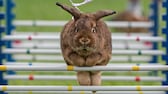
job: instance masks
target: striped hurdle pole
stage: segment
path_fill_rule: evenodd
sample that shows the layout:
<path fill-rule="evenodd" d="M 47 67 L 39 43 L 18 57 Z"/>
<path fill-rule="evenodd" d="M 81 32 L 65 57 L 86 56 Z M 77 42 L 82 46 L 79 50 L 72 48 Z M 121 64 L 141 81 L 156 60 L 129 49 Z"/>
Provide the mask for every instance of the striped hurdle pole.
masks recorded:
<path fill-rule="evenodd" d="M 88 67 L 84 67 L 68 66 L 63 66 L 65 65 L 59 66 L 16 66 L 4 65 L 0 65 L 0 71 L 14 70 L 15 71 L 152 71 L 156 70 L 161 71 L 166 71 L 168 70 L 168 66 L 167 65 L 153 66 L 136 66 L 138 65 L 132 66 L 100 66 Z"/>
<path fill-rule="evenodd" d="M 35 26 L 33 25 L 38 26 L 55 26 L 53 27 L 58 26 L 63 26 L 68 22 L 66 21 L 54 21 L 40 20 L 16 20 L 12 22 L 14 23 L 13 24 L 16 26 Z M 130 22 L 126 21 L 111 21 L 113 22 L 109 21 L 105 21 L 109 27 L 123 27 L 127 28 L 128 27 L 138 27 L 149 28 L 153 26 L 153 22 L 137 22 L 131 21 L 133 22 L 128 21 Z"/>
<path fill-rule="evenodd" d="M 51 75 L 35 75 L 31 74 L 29 75 L 6 75 L 5 74 L 4 79 L 9 80 L 77 80 L 77 77 L 76 76 L 66 75 L 67 76 L 63 75 L 55 75 L 57 76 Z M 103 76 L 101 77 L 103 81 L 123 81 L 121 82 L 125 81 L 129 81 L 140 82 L 153 82 L 157 81 L 162 82 L 160 81 L 165 81 L 165 78 L 161 77 L 157 77 L 153 76 L 153 77 L 148 76 L 150 77 L 146 76 Z"/>
<path fill-rule="evenodd" d="M 0 91 L 168 91 L 168 86 L 10 86 L 0 85 Z"/>
<path fill-rule="evenodd" d="M 13 58 L 17 60 L 19 60 L 26 61 L 24 60 L 29 61 L 33 61 L 31 60 L 36 61 L 40 61 L 38 60 L 43 61 L 55 61 L 53 62 L 59 61 L 61 64 L 61 62 L 65 62 L 62 56 L 54 55 L 48 55 L 50 54 L 44 55 L 40 55 L 36 54 L 38 55 L 34 54 L 35 55 L 27 54 L 23 55 L 19 54 L 15 54 L 14 56 L 13 54 Z M 114 58 L 109 61 L 111 62 L 148 62 L 152 60 L 151 56 L 143 56 L 139 55 L 141 56 L 115 56 L 111 57 Z"/>
<path fill-rule="evenodd" d="M 61 50 L 59 49 L 17 49 L 14 48 L 10 49 L 3 49 L 3 50 L 2 52 L 6 54 L 60 54 L 61 52 Z M 112 53 L 114 55 L 164 55 L 165 53 L 164 51 L 160 50 L 113 50 Z"/>
<path fill-rule="evenodd" d="M 37 94 L 35 93 L 44 94 L 92 94 L 92 92 L 90 91 L 5 91 L 8 93 L 25 94 L 25 93 L 28 94 L 33 94 L 31 93 L 35 94 L 33 93 Z M 165 91 L 97 91 L 96 94 L 166 94 Z"/>
<path fill-rule="evenodd" d="M 44 36 L 40 35 L 42 36 L 36 35 L 30 35 L 32 36 L 26 35 L 7 35 L 3 37 L 2 40 L 59 40 L 60 38 L 60 36 L 52 36 L 54 35 L 50 36 L 42 35 Z M 160 42 L 165 41 L 163 37 L 159 37 L 155 36 L 156 37 L 146 36 L 112 36 L 112 40 L 115 41 L 145 41 L 156 42 Z"/>

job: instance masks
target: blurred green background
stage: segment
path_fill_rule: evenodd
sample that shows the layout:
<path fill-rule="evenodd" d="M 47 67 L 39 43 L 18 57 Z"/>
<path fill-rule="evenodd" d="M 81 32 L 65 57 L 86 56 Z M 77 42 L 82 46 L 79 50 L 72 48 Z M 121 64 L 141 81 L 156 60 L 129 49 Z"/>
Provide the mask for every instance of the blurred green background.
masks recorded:
<path fill-rule="evenodd" d="M 71 6 L 71 2 L 70 4 L 69 0 L 15 0 L 16 5 L 16 9 L 15 7 L 14 11 L 16 14 L 16 19 L 28 19 L 37 20 L 41 19 L 50 20 L 67 20 L 71 19 L 71 16 L 66 12 L 60 8 L 55 5 L 56 2 L 59 2 Z M 107 9 L 114 10 L 118 12 L 119 12 L 125 9 L 127 5 L 127 0 L 94 0 L 91 2 L 86 4 L 79 7 L 81 11 L 86 12 L 94 12 L 100 10 Z M 143 7 L 145 15 L 149 13 L 149 2 L 152 0 L 141 0 Z M 72 0 L 75 1 L 80 2 L 84 0 Z"/>
<path fill-rule="evenodd" d="M 16 6 L 13 11 L 16 16 L 16 20 L 52 20 L 50 21 L 59 20 L 67 20 L 71 19 L 71 15 L 55 5 L 56 2 L 59 2 L 65 4 L 70 5 L 72 4 L 68 1 L 70 0 L 14 0 Z M 93 1 L 89 3 L 79 7 L 81 11 L 86 12 L 94 12 L 99 10 L 108 9 L 114 10 L 118 12 L 120 12 L 124 10 L 126 8 L 127 4 L 127 0 L 93 0 Z M 16 80 L 13 80 L 9 81 L 9 84 L 14 85 L 58 85 L 77 85 L 77 82 L 75 81 L 25 81 L 19 80 L 21 81 Z M 33 26 L 35 27 L 17 27 L 16 30 L 19 31 L 32 31 L 36 32 L 43 31 L 52 31 L 56 32 L 61 30 L 63 28 L 61 27 L 39 27 Z M 127 82 L 123 81 L 119 82 L 111 81 L 103 81 L 103 85 L 143 85 L 154 84 L 152 85 L 160 84 L 160 82 Z M 151 0 L 141 0 L 141 3 L 143 7 L 144 13 L 144 14 L 148 16 L 149 15 L 151 11 L 150 10 L 149 5 L 151 2 Z M 139 72 L 127 72 L 123 75 L 130 75 L 136 76 L 142 74 L 142 75 L 146 75 L 146 73 L 143 74 Z M 39 74 L 46 75 L 44 74 L 52 75 L 56 75 L 61 73 L 57 72 L 50 73 L 52 72 L 47 73 L 41 72 L 33 72 L 34 75 L 35 74 Z M 104 75 L 119 75 L 124 73 L 116 73 L 110 72 L 108 73 L 104 73 Z M 68 73 L 69 75 L 76 74 L 73 72 L 63 73 L 60 74 L 67 75 Z M 20 74 L 31 74 L 32 72 L 17 72 Z M 111 18 L 113 16 L 108 17 L 104 18 L 104 20 L 107 20 Z M 84 1 L 82 0 L 74 0 L 72 1 L 79 2 Z"/>
<path fill-rule="evenodd" d="M 65 20 L 69 20 L 72 18 L 71 15 L 62 9 L 55 5 L 56 2 L 59 2 L 71 6 L 71 2 L 70 4 L 69 0 L 15 0 L 16 6 L 14 9 L 14 13 L 16 14 L 16 19 L 26 20 L 24 19 L 31 20 Z M 100 10 L 108 9 L 109 10 L 114 10 L 118 12 L 118 13 L 122 11 L 126 8 L 127 4 L 127 0 L 93 0 L 93 1 L 87 4 L 80 6 L 79 9 L 83 12 L 94 12 Z M 17 27 L 17 30 L 20 31 L 29 31 L 33 30 L 40 31 L 59 31 L 62 29 L 59 27 L 52 27 L 48 28 L 44 27 L 28 27 L 21 28 L 23 27 Z M 144 13 L 147 17 L 150 13 L 150 10 L 149 5 L 151 0 L 140 0 L 142 5 L 143 5 L 142 9 L 144 10 Z M 108 16 L 103 19 L 107 20 L 112 18 L 112 16 Z M 75 2 L 81 2 L 84 0 L 72 0 Z"/>

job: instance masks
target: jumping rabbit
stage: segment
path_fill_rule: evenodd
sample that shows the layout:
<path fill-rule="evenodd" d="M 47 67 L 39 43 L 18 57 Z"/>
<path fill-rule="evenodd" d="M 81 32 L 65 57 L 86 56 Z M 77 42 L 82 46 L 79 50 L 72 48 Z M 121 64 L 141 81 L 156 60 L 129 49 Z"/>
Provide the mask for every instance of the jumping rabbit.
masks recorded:
<path fill-rule="evenodd" d="M 64 59 L 67 64 L 67 65 L 71 65 L 81 67 L 101 66 L 108 64 L 112 54 L 112 46 L 111 33 L 107 26 L 101 19 L 102 18 L 117 13 L 114 11 L 108 10 L 104 10 L 98 11 L 94 13 L 83 13 L 78 10 L 78 9 L 64 5 L 61 4 L 57 2 L 56 5 L 57 5 L 69 13 L 73 16 L 73 19 L 68 22 L 64 27 L 61 33 L 60 39 L 61 43 L 61 48 Z M 77 71 L 77 79 L 79 84 L 81 85 L 88 86 L 101 85 L 101 72 L 99 71 Z M 96 91 L 93 91 L 93 94 L 95 94 Z"/>

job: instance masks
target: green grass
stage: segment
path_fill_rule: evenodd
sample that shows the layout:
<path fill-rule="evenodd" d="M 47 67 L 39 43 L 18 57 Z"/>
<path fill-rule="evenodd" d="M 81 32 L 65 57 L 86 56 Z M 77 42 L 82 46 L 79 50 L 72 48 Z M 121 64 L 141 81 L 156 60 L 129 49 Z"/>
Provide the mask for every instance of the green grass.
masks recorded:
<path fill-rule="evenodd" d="M 57 2 L 60 2 L 68 5 L 72 5 L 67 1 L 69 0 L 15 0 L 16 4 L 16 9 L 15 7 L 14 11 L 17 15 L 16 14 L 16 19 L 26 19 L 37 20 L 41 19 L 50 20 L 67 20 L 71 19 L 71 16 L 66 12 L 54 4 Z M 94 12 L 99 10 L 108 9 L 114 10 L 118 12 L 122 11 L 125 7 L 126 3 L 127 0 L 94 0 L 92 2 L 85 5 L 79 7 L 81 11 L 86 12 Z M 144 6 L 145 13 L 147 13 L 148 10 L 149 12 L 149 8 L 147 8 L 149 3 L 149 0 L 142 0 L 142 3 Z"/>
<path fill-rule="evenodd" d="M 71 16 L 66 12 L 54 4 L 57 2 L 65 3 L 66 4 L 71 5 L 68 1 L 68 0 L 36 0 L 15 0 L 17 4 L 15 11 L 16 15 L 17 14 L 16 18 L 19 19 L 31 19 L 36 20 L 40 19 L 53 20 L 67 20 L 71 19 Z M 117 5 L 124 3 L 123 4 L 127 1 L 123 0 L 117 0 L 117 3 L 115 0 L 115 5 L 113 0 L 96 0 L 96 2 L 94 1 L 88 4 L 84 5 L 80 7 L 81 11 L 88 12 L 93 12 L 102 9 L 110 9 L 118 11 L 125 7 L 124 6 L 120 6 Z M 120 7 L 122 8 L 117 8 Z"/>
<path fill-rule="evenodd" d="M 72 5 L 67 1 L 69 0 L 15 0 L 16 6 L 13 11 L 16 15 L 16 19 L 19 20 L 62 20 L 67 20 L 71 19 L 71 15 L 66 12 L 60 8 L 55 5 L 56 2 L 60 2 L 65 4 Z M 79 7 L 81 11 L 86 12 L 94 12 L 99 10 L 108 9 L 114 10 L 118 12 L 120 12 L 125 8 L 127 0 L 94 0 L 90 3 Z M 13 80 L 9 81 L 9 84 L 14 85 L 77 85 L 77 82 L 75 81 L 36 81 L 38 80 L 32 81 L 26 81 L 16 80 Z M 122 82 L 110 81 L 106 81 L 108 82 L 103 81 L 103 85 L 151 85 L 158 85 L 161 83 L 159 82 L 128 82 L 120 81 Z M 63 28 L 61 27 L 39 27 L 33 26 L 35 27 L 17 27 L 16 30 L 21 31 L 35 31 L 33 32 L 42 31 L 59 31 Z M 143 7 L 145 15 L 149 15 L 149 2 L 152 0 L 142 0 Z M 139 73 L 132 73 L 128 72 L 124 74 L 127 75 L 135 75 L 133 76 L 142 75 Z M 112 73 L 104 73 L 104 75 L 111 75 L 113 76 L 118 75 L 120 74 Z M 18 72 L 18 74 L 29 74 L 32 72 Z M 57 73 L 53 72 L 55 73 L 46 73 L 46 74 L 56 75 L 60 74 L 61 73 Z M 42 74 L 44 75 L 45 73 L 41 72 L 35 72 L 35 74 Z M 110 17 L 107 17 L 103 20 L 107 20 L 111 18 L 111 15 Z M 79 0 L 77 1 L 81 1 L 83 0 Z M 72 73 L 73 75 L 76 73 Z"/>
<path fill-rule="evenodd" d="M 14 8 L 14 12 L 16 15 L 16 19 L 26 20 L 24 19 L 31 20 L 65 20 L 69 20 L 72 18 L 70 14 L 63 10 L 59 7 L 55 5 L 56 2 L 60 2 L 68 5 L 71 6 L 71 5 L 68 0 L 15 0 L 16 4 L 16 7 Z M 82 12 L 94 12 L 100 10 L 108 9 L 109 10 L 114 10 L 118 12 L 124 11 L 123 10 L 126 6 L 127 0 L 93 0 L 92 2 L 85 5 L 79 7 Z M 61 31 L 61 28 L 59 27 L 39 27 L 33 26 L 35 27 L 17 27 L 17 30 L 20 31 Z M 142 0 L 143 7 L 144 9 L 144 13 L 147 15 L 149 12 L 149 1 L 151 0 Z M 107 20 L 112 18 L 112 16 L 111 16 L 104 18 L 104 20 Z M 75 0 L 78 1 L 83 1 L 81 0 Z"/>

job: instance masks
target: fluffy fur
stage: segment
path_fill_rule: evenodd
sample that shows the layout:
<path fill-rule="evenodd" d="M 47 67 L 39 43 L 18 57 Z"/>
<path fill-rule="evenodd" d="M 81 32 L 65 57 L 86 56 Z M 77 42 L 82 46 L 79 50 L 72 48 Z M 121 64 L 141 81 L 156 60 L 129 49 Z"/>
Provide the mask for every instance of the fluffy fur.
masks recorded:
<path fill-rule="evenodd" d="M 59 3 L 55 3 L 60 7 L 68 12 L 72 15 L 74 19 L 70 20 L 64 27 L 61 33 L 61 48 L 64 59 L 66 61 L 67 65 L 72 65 L 82 67 L 106 65 L 109 61 L 111 57 L 112 53 L 111 33 L 108 28 L 106 24 L 101 20 L 100 19 L 106 16 L 111 15 L 116 13 L 113 11 L 108 10 L 100 11 L 93 13 L 82 13 L 78 10 L 72 7 L 70 7 L 63 5 Z M 97 71 L 96 72 L 86 71 L 78 71 L 77 74 L 78 81 L 80 85 L 101 85 L 101 72 Z"/>

